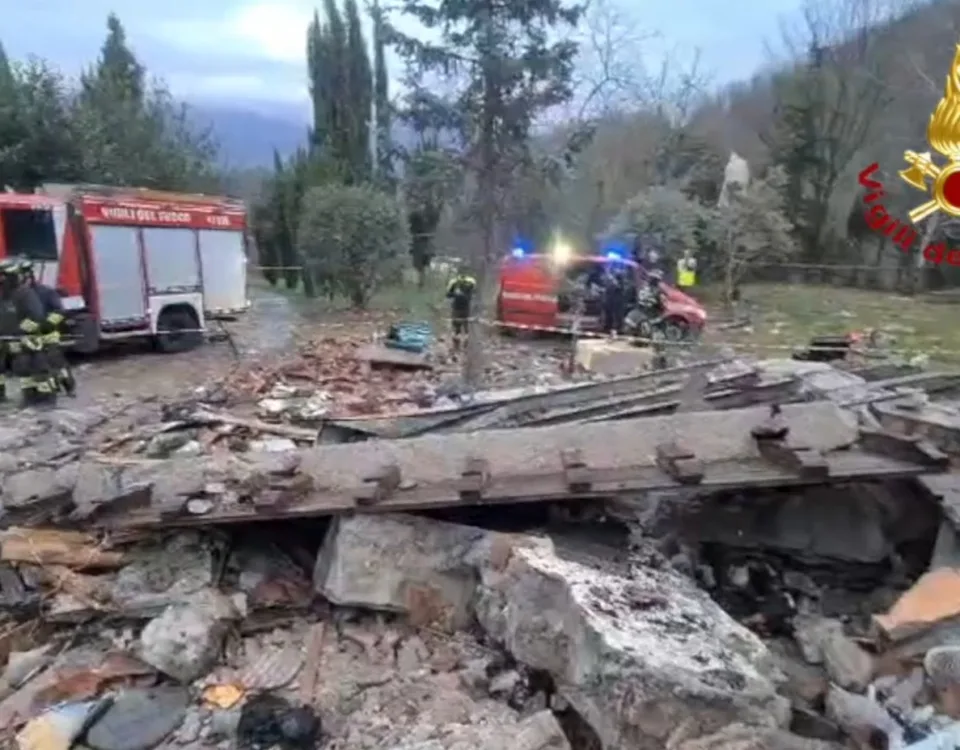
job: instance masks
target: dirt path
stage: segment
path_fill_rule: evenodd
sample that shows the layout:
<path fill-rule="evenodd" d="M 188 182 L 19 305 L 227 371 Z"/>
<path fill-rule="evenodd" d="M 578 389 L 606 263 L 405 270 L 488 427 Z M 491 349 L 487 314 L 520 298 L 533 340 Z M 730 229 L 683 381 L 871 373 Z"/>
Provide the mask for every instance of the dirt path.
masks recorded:
<path fill-rule="evenodd" d="M 271 352 L 291 347 L 294 332 L 301 317 L 285 297 L 269 290 L 256 289 L 253 293 L 251 309 L 237 320 L 224 325 L 237 351 L 225 340 L 210 341 L 195 350 L 178 354 L 164 354 L 154 351 L 147 341 L 130 342 L 90 356 L 73 358 L 73 364 L 79 383 L 77 405 L 81 406 L 107 397 L 120 396 L 129 398 L 172 395 L 209 382 L 225 375 L 243 359 L 267 355 Z"/>

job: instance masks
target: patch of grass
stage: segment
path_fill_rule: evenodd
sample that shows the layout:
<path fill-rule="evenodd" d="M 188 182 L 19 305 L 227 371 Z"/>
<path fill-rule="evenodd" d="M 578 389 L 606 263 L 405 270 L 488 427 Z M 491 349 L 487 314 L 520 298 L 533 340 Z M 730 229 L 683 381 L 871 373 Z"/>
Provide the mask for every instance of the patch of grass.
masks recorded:
<path fill-rule="evenodd" d="M 815 335 L 840 335 L 853 331 L 876 329 L 892 335 L 894 350 L 908 354 L 927 354 L 934 363 L 960 365 L 960 309 L 957 305 L 937 303 L 928 298 L 902 296 L 894 293 L 829 286 L 813 286 L 794 284 L 756 284 L 743 287 L 742 308 L 750 314 L 751 329 L 707 332 L 707 340 L 730 342 L 739 350 L 755 348 L 756 354 L 770 357 L 789 356 L 789 348 L 804 346 Z M 702 299 L 717 298 L 708 288 Z M 779 352 L 765 347 L 786 347 Z"/>
<path fill-rule="evenodd" d="M 431 322 L 445 321 L 449 317 L 448 304 L 445 299 L 446 280 L 435 276 L 429 276 L 423 288 L 419 287 L 413 278 L 404 279 L 401 283 L 381 288 L 373 297 L 365 311 L 354 310 L 349 300 L 339 296 L 332 300 L 325 296 L 307 299 L 301 288 L 287 288 L 282 281 L 272 288 L 259 274 L 250 278 L 249 285 L 252 296 L 280 295 L 288 299 L 297 311 L 307 319 L 342 322 L 360 322 L 364 320 L 382 320 L 385 316 L 398 320 L 421 320 Z"/>

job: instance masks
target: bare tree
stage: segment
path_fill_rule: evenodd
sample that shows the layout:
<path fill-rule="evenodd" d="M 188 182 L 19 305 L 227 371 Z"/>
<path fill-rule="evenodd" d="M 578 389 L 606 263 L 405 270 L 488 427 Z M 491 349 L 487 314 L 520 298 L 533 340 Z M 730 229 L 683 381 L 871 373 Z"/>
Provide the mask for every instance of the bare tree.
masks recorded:
<path fill-rule="evenodd" d="M 610 0 L 592 0 L 586 12 L 579 40 L 580 47 L 574 84 L 576 95 L 569 108 L 574 122 L 592 121 L 618 111 L 635 107 L 644 97 L 647 86 L 646 72 L 641 61 L 644 48 L 659 37 L 658 32 L 642 30 L 634 17 L 625 12 Z"/>
<path fill-rule="evenodd" d="M 784 26 L 783 40 L 786 51 L 796 63 L 780 75 L 775 89 L 777 98 L 774 126 L 765 138 L 776 162 L 787 171 L 787 213 L 797 229 L 807 260 L 820 261 L 831 249 L 828 234 L 831 199 L 848 167 L 875 133 L 879 118 L 891 101 L 885 81 L 885 74 L 892 61 L 875 29 L 890 18 L 891 8 L 886 0 L 806 0 L 798 27 Z"/>

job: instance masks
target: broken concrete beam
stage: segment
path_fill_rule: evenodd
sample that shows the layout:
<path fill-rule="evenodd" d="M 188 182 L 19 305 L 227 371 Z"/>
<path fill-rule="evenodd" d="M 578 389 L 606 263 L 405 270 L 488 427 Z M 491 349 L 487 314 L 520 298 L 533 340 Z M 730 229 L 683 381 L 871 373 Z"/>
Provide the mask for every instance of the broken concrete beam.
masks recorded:
<path fill-rule="evenodd" d="M 406 489 L 369 507 L 378 512 L 448 507 L 470 503 L 481 489 L 483 503 L 528 502 L 574 498 L 561 456 L 563 451 L 578 451 L 584 466 L 588 467 L 592 495 L 603 496 L 675 488 L 678 483 L 657 467 L 656 447 L 682 433 L 685 448 L 705 464 L 704 488 L 785 485 L 809 481 L 764 463 L 749 432 L 769 411 L 758 406 L 731 412 L 709 412 L 603 423 L 426 436 L 396 441 L 381 440 L 349 445 L 320 446 L 293 453 L 273 453 L 191 458 L 122 465 L 81 462 L 75 495 L 79 508 L 89 508 L 127 491 L 131 485 L 150 483 L 153 489 L 151 508 L 106 514 L 93 525 L 104 528 L 144 528 L 168 525 L 188 525 L 351 512 L 363 507 L 356 500 L 365 480 L 390 465 L 398 467 Z M 829 454 L 831 478 L 837 481 L 875 475 L 881 477 L 915 476 L 926 471 L 920 466 L 846 450 L 858 437 L 853 419 L 831 403 L 784 405 L 793 440 Z M 469 459 L 484 460 L 485 471 L 464 478 Z"/>
<path fill-rule="evenodd" d="M 398 464 L 405 480 L 421 486 L 459 480 L 467 458 L 484 458 L 494 479 L 504 475 L 546 475 L 562 471 L 559 455 L 563 449 L 579 449 L 586 464 L 594 470 L 617 469 L 627 466 L 655 466 L 656 446 L 683 434 L 686 448 L 707 464 L 759 457 L 748 430 L 766 417 L 770 408 L 755 407 L 729 412 L 703 412 L 605 423 L 562 425 L 540 428 L 525 428 L 425 436 L 397 441 L 382 440 L 345 445 L 331 445 L 302 451 L 300 469 L 316 478 L 317 486 L 350 492 L 386 463 Z M 826 452 L 851 446 L 858 438 L 854 420 L 834 404 L 820 403 L 783 405 L 782 412 L 790 427 L 792 440 L 799 445 Z"/>
<path fill-rule="evenodd" d="M 597 733 L 605 750 L 660 750 L 677 726 L 696 715 L 698 733 L 711 733 L 732 722 L 770 726 L 784 726 L 789 715 L 787 701 L 776 694 L 774 659 L 759 639 L 737 623 L 691 581 L 668 568 L 635 567 L 629 574 L 562 560 L 547 539 L 500 534 L 420 517 L 398 515 L 360 516 L 338 518 L 326 536 L 314 571 L 316 589 L 334 602 L 404 613 L 417 624 L 447 628 L 475 617 L 494 640 L 504 645 L 520 663 L 550 672 L 560 693 Z"/>
<path fill-rule="evenodd" d="M 865 450 L 882 454 L 898 460 L 911 462 L 939 469 L 949 469 L 950 460 L 948 455 L 941 450 L 932 441 L 925 439 L 918 435 L 909 435 L 897 434 L 887 431 L 881 431 L 866 429 L 860 429 L 860 446 Z"/>
<path fill-rule="evenodd" d="M 650 389 L 656 390 L 658 384 L 668 383 L 687 376 L 697 370 L 714 368 L 724 363 L 726 359 L 711 359 L 657 371 L 649 371 L 634 375 L 610 379 L 599 382 L 553 388 L 546 392 L 524 395 L 508 400 L 501 404 L 492 404 L 497 408 L 457 422 L 453 428 L 459 431 L 468 431 L 493 428 L 515 423 L 532 424 L 537 416 L 568 409 L 575 411 L 582 410 L 589 405 L 621 399 L 630 403 L 637 398 L 642 399 L 649 398 Z"/>

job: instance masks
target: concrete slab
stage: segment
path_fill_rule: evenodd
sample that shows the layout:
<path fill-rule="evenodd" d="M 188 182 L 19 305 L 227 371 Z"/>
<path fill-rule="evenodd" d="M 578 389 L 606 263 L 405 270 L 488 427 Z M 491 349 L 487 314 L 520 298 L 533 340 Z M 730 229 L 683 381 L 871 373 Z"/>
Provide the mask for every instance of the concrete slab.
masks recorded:
<path fill-rule="evenodd" d="M 584 339 L 576 342 L 575 363 L 585 370 L 608 376 L 617 376 L 633 374 L 649 369 L 655 356 L 651 347 L 638 347 L 625 340 L 613 339 Z"/>

